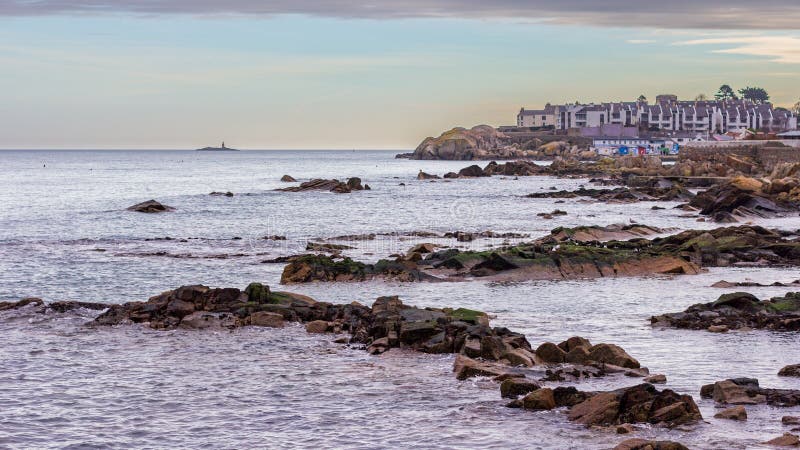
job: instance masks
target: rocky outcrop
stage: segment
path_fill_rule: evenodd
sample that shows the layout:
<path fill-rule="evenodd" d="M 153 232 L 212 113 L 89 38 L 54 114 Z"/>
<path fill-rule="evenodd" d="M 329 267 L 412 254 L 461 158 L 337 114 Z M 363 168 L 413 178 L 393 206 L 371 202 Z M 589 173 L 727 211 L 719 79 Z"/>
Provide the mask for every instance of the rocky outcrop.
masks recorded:
<path fill-rule="evenodd" d="M 287 174 L 288 175 L 283 175 L 280 180 L 280 181 L 285 182 L 296 182 L 297 180 L 293 177 Z"/>
<path fill-rule="evenodd" d="M 751 178 L 737 177 L 725 183 L 719 184 L 699 194 L 690 201 L 689 205 L 700 210 L 700 214 L 710 216 L 716 221 L 728 222 L 755 217 L 772 217 L 800 209 L 800 198 L 792 200 L 786 195 L 782 196 L 798 186 L 798 180 L 791 181 L 777 180 L 773 182 L 765 182 Z"/>
<path fill-rule="evenodd" d="M 233 193 L 229 191 L 225 192 L 213 191 L 215 192 L 212 192 L 208 195 L 214 196 L 218 196 L 233 197 L 234 195 Z"/>
<path fill-rule="evenodd" d="M 586 400 L 572 407 L 568 415 L 569 420 L 588 426 L 600 425 L 604 426 L 617 425 L 628 423 L 647 423 L 673 427 L 679 425 L 696 422 L 702 419 L 701 413 L 690 395 L 680 395 L 670 390 L 658 391 L 653 385 L 645 383 L 640 385 L 607 392 L 595 393 Z"/>
<path fill-rule="evenodd" d="M 440 176 L 426 173 L 421 170 L 420 170 L 417 176 L 418 181 L 419 180 L 430 180 L 441 179 L 441 177 Z"/>
<path fill-rule="evenodd" d="M 747 378 L 736 378 L 716 382 L 702 387 L 700 393 L 703 398 L 711 398 L 720 405 L 747 405 L 766 404 L 781 407 L 794 407 L 800 405 L 800 390 L 786 389 L 773 389 L 760 387 L 757 379 Z"/>
<path fill-rule="evenodd" d="M 558 344 L 547 342 L 540 345 L 535 351 L 537 362 L 553 364 L 569 363 L 573 364 L 602 366 L 607 364 L 621 368 L 636 369 L 640 368 L 640 363 L 617 345 L 604 343 L 593 345 L 588 339 L 576 336 Z"/>
<path fill-rule="evenodd" d="M 783 297 L 776 297 L 769 300 L 763 301 L 748 293 L 739 292 L 721 295 L 715 302 L 693 305 L 683 312 L 660 315 L 651 318 L 651 323 L 656 326 L 663 326 L 677 328 L 715 331 L 743 329 L 767 329 L 777 331 L 795 331 L 800 330 L 800 293 L 788 293 Z"/>
<path fill-rule="evenodd" d="M 645 225 L 635 224 L 631 225 L 621 224 L 614 224 L 603 227 L 597 226 L 583 226 L 572 228 L 559 227 L 551 231 L 550 235 L 538 241 L 544 243 L 549 241 L 554 242 L 596 242 L 626 240 L 639 238 L 664 233 L 665 230 Z"/>
<path fill-rule="evenodd" d="M 0 311 L 15 310 L 27 307 L 32 308 L 37 312 L 42 313 L 52 311 L 61 313 L 78 309 L 99 310 L 103 310 L 109 307 L 109 304 L 75 301 L 62 301 L 46 303 L 40 298 L 25 298 L 15 302 L 0 302 Z"/>
<path fill-rule="evenodd" d="M 144 202 L 133 205 L 127 208 L 127 210 L 132 211 L 146 213 L 157 213 L 173 211 L 175 210 L 175 208 L 162 204 L 154 200 L 149 200 Z"/>
<path fill-rule="evenodd" d="M 354 191 L 370 190 L 369 185 L 362 185 L 360 178 L 354 177 L 349 179 L 345 182 L 341 182 L 336 179 L 314 179 L 310 181 L 302 183 L 298 186 L 276 189 L 277 191 L 292 192 L 321 191 L 327 191 L 337 193 L 350 193 Z"/>
<path fill-rule="evenodd" d="M 533 152 L 521 149 L 518 145 L 514 145 L 506 135 L 487 125 L 479 125 L 470 129 L 456 128 L 445 132 L 437 138 L 429 137 L 422 142 L 410 156 L 411 159 L 424 160 L 475 160 L 523 158 L 533 156 Z"/>
<path fill-rule="evenodd" d="M 346 258 L 340 262 L 320 255 L 298 258 L 285 268 L 282 283 L 295 283 L 315 281 L 362 281 L 380 277 L 405 281 L 454 281 L 477 278 L 495 281 L 551 280 L 654 275 L 659 274 L 698 274 L 702 267 L 780 264 L 787 265 L 800 265 L 800 242 L 788 240 L 779 234 L 760 227 L 741 226 L 709 230 L 689 231 L 663 238 L 600 242 L 560 241 L 551 236 L 536 241 L 479 252 L 448 249 L 427 254 L 421 259 L 412 261 L 401 257 L 394 260 L 381 260 L 373 264 L 357 262 Z"/>
<path fill-rule="evenodd" d="M 592 199 L 600 202 L 631 203 L 643 201 L 690 201 L 694 196 L 694 194 L 681 185 L 677 184 L 669 187 L 643 187 L 637 188 L 623 187 L 611 189 L 589 189 L 582 187 L 573 191 L 553 191 L 528 194 L 526 198 L 581 198 Z"/>
<path fill-rule="evenodd" d="M 715 418 L 730 420 L 739 421 L 747 421 L 747 413 L 745 407 L 741 405 L 732 407 L 723 410 L 714 415 Z"/>

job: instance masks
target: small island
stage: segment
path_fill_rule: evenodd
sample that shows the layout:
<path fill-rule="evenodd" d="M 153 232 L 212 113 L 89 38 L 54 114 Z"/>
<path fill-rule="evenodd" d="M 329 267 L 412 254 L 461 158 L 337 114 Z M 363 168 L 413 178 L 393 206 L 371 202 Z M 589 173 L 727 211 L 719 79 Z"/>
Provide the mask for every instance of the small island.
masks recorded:
<path fill-rule="evenodd" d="M 221 144 L 221 147 L 207 147 L 195 150 L 198 151 L 208 152 L 211 151 L 239 151 L 239 150 L 227 147 L 226 147 L 224 140 Z"/>

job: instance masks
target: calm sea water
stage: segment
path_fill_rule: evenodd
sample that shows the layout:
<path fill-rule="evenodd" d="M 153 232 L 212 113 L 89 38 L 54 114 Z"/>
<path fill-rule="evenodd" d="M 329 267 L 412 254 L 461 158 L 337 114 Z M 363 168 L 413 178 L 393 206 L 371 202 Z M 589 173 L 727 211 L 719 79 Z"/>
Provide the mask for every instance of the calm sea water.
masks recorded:
<path fill-rule="evenodd" d="M 672 208 L 653 212 L 651 203 L 611 204 L 522 198 L 525 194 L 550 189 L 574 189 L 588 181 L 541 177 L 475 179 L 431 182 L 415 180 L 418 170 L 440 174 L 465 167 L 464 162 L 394 160 L 394 152 L 308 151 L 219 153 L 120 151 L 0 152 L 0 302 L 36 295 L 46 300 L 137 301 L 184 284 L 243 287 L 254 280 L 277 286 L 283 265 L 261 263 L 266 259 L 303 252 L 307 241 L 352 234 L 466 231 L 518 232 L 537 237 L 558 226 L 636 222 L 676 230 L 713 227 Z M 292 448 L 609 448 L 624 438 L 608 431 L 583 429 L 569 424 L 563 412 L 528 413 L 505 408 L 496 384 L 485 380 L 459 382 L 451 375 L 452 357 L 393 351 L 377 358 L 333 343 L 330 336 L 308 336 L 299 325 L 280 329 L 243 329 L 228 333 L 158 332 L 136 327 L 89 329 L 81 326 L 92 314 L 88 312 L 39 316 L 16 312 L 0 315 L 0 448 L 245 447 Z M 694 303 L 710 301 L 728 291 L 708 287 L 717 280 L 789 281 L 800 277 L 796 269 L 715 269 L 698 276 L 501 284 L 479 282 L 423 284 L 376 283 L 292 285 L 291 289 L 324 301 L 369 303 L 380 295 L 399 295 L 408 305 L 476 307 L 496 315 L 494 323 L 524 332 L 533 345 L 577 335 L 621 345 L 655 373 L 666 373 L 669 388 L 694 395 L 708 422 L 682 431 L 643 427 L 634 436 L 678 440 L 694 448 L 751 448 L 783 432 L 780 416 L 800 413 L 800 408 L 749 407 L 749 422 L 742 424 L 713 419 L 714 404 L 698 398 L 700 385 L 733 376 L 757 377 L 764 386 L 800 388 L 800 383 L 775 376 L 781 366 L 800 361 L 797 335 L 756 332 L 725 334 L 651 329 L 650 315 L 681 310 Z M 361 177 L 373 190 L 348 194 L 276 192 L 283 174 L 305 179 Z M 379 236 L 375 240 L 350 242 L 349 256 L 370 262 L 427 240 L 456 246 L 453 240 Z M 177 209 L 174 213 L 149 215 L 125 211 L 126 206 L 153 198 Z M 631 385 L 635 380 L 613 377 L 580 385 L 587 390 Z M 800 229 L 798 217 L 761 222 L 772 227 Z M 502 244 L 502 239 L 481 239 L 461 246 L 479 248 Z M 785 289 L 761 288 L 750 291 L 762 298 L 782 294 Z M 549 221 L 535 215 L 559 208 L 570 213 Z M 209 196 L 211 191 L 232 191 L 235 197 Z M 286 242 L 260 239 L 268 235 L 286 235 Z"/>

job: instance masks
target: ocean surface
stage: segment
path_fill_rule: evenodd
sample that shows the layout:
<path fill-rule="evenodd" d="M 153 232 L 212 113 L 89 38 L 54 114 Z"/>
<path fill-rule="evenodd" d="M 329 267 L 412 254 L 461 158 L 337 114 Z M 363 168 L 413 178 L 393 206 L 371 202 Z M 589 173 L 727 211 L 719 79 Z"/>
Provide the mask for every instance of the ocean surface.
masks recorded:
<path fill-rule="evenodd" d="M 335 335 L 308 335 L 299 324 L 280 329 L 243 328 L 231 332 L 157 331 L 137 326 L 84 328 L 95 312 L 35 314 L 27 310 L 0 313 L 0 448 L 533 448 L 609 448 L 630 436 L 680 441 L 691 448 L 726 449 L 759 448 L 760 443 L 789 430 L 779 422 L 782 415 L 800 415 L 800 408 L 749 407 L 747 423 L 714 419 L 714 403 L 699 398 L 699 386 L 730 377 L 755 377 L 766 387 L 800 388 L 800 382 L 775 376 L 782 366 L 800 362 L 798 334 L 757 331 L 722 334 L 653 329 L 649 317 L 709 301 L 730 290 L 709 287 L 716 281 L 788 282 L 800 278 L 797 269 L 724 268 L 692 276 L 514 283 L 409 283 L 381 282 L 300 285 L 284 288 L 328 302 L 370 304 L 380 295 L 399 295 L 406 304 L 437 307 L 452 306 L 484 310 L 495 316 L 493 324 L 524 332 L 533 346 L 577 335 L 622 346 L 652 372 L 667 374 L 667 388 L 693 395 L 706 419 L 699 425 L 673 430 L 642 426 L 633 435 L 619 436 L 612 430 L 588 429 L 568 423 L 564 411 L 530 412 L 506 408 L 497 384 L 485 379 L 457 381 L 452 373 L 453 357 L 393 350 L 378 357 L 334 342 Z M 468 243 L 406 236 L 410 232 L 494 231 L 543 236 L 556 227 L 637 222 L 666 229 L 668 233 L 715 226 L 661 201 L 666 210 L 652 211 L 653 203 L 615 204 L 523 198 L 527 193 L 591 186 L 588 180 L 535 177 L 418 181 L 418 170 L 441 175 L 467 166 L 468 162 L 398 160 L 386 151 L 249 151 L 225 153 L 182 151 L 0 151 L 0 301 L 15 301 L 25 297 L 117 303 L 141 300 L 188 283 L 241 288 L 256 280 L 277 288 L 283 265 L 263 261 L 304 252 L 307 242 L 326 240 L 355 246 L 344 254 L 368 262 L 403 251 L 421 241 L 479 249 L 519 240 L 481 239 Z M 350 194 L 275 192 L 284 173 L 299 179 L 359 177 L 373 189 Z M 164 215 L 127 212 L 126 207 L 152 198 L 177 209 Z M 577 384 L 581 389 L 596 390 L 634 385 L 638 379 L 610 377 Z M 800 217 L 759 221 L 763 226 L 800 230 Z M 784 294 L 788 288 L 748 288 L 761 299 Z M 337 236 L 376 233 L 374 240 L 342 241 Z M 556 209 L 569 212 L 548 221 L 536 215 Z M 234 197 L 208 195 L 213 191 L 234 192 Z M 277 234 L 287 240 L 262 239 Z"/>

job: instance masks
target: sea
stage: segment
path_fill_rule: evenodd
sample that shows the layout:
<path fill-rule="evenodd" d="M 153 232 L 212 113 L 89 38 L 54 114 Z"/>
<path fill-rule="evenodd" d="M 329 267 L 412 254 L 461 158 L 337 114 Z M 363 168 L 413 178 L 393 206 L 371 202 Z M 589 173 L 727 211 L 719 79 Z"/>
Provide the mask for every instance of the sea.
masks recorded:
<path fill-rule="evenodd" d="M 452 372 L 454 357 L 393 350 L 379 356 L 335 342 L 336 335 L 308 335 L 300 324 L 278 329 L 249 327 L 228 331 L 156 331 L 143 326 L 85 327 L 97 311 L 38 314 L 29 309 L 0 312 L 0 449 L 60 448 L 79 449 L 134 448 L 531 449 L 607 449 L 630 437 L 677 441 L 694 449 L 750 449 L 789 430 L 779 420 L 785 415 L 800 415 L 800 408 L 749 407 L 746 423 L 715 419 L 716 405 L 698 395 L 701 385 L 732 377 L 753 377 L 766 387 L 800 389 L 800 381 L 776 376 L 780 367 L 800 362 L 799 335 L 764 331 L 717 333 L 652 328 L 649 317 L 717 299 L 719 295 L 737 290 L 711 287 L 717 281 L 789 282 L 800 278 L 797 268 L 713 268 L 699 275 L 559 281 L 406 283 L 381 281 L 280 286 L 283 265 L 269 260 L 304 252 L 309 241 L 352 245 L 342 254 L 367 263 L 402 252 L 421 242 L 481 250 L 544 236 L 557 227 L 638 223 L 662 228 L 665 234 L 717 226 L 677 208 L 677 202 L 599 203 L 577 199 L 530 199 L 525 194 L 597 186 L 588 180 L 547 177 L 500 177 L 446 180 L 417 180 L 418 171 L 441 175 L 473 164 L 465 161 L 416 161 L 396 158 L 390 151 L 262 151 L 258 152 L 121 151 L 0 151 L 0 302 L 36 296 L 48 301 L 73 300 L 113 303 L 145 300 L 164 291 L 191 284 L 242 288 L 254 281 L 329 302 L 371 304 L 378 296 L 397 295 L 407 304 L 423 307 L 465 307 L 489 312 L 495 325 L 523 332 L 534 347 L 574 336 L 620 345 L 652 372 L 667 375 L 666 388 L 693 396 L 706 420 L 698 424 L 671 430 L 641 424 L 633 434 L 617 435 L 614 429 L 589 429 L 570 423 L 564 410 L 533 412 L 509 408 L 491 379 L 456 380 Z M 372 189 L 345 194 L 275 191 L 296 184 L 279 181 L 286 173 L 299 180 L 358 177 Z M 456 231 L 514 233 L 524 236 L 459 242 L 450 238 L 413 236 L 420 231 L 441 234 Z M 604 390 L 637 384 L 637 379 L 613 376 L 574 383 L 581 390 Z M 144 215 L 125 208 L 151 198 L 175 208 L 173 212 Z M 760 225 L 788 230 L 800 230 L 800 217 L 753 221 Z M 789 288 L 742 288 L 763 299 L 785 294 Z M 568 214 L 547 219 L 537 215 L 557 209 Z M 351 237 L 375 234 L 370 240 Z"/>

